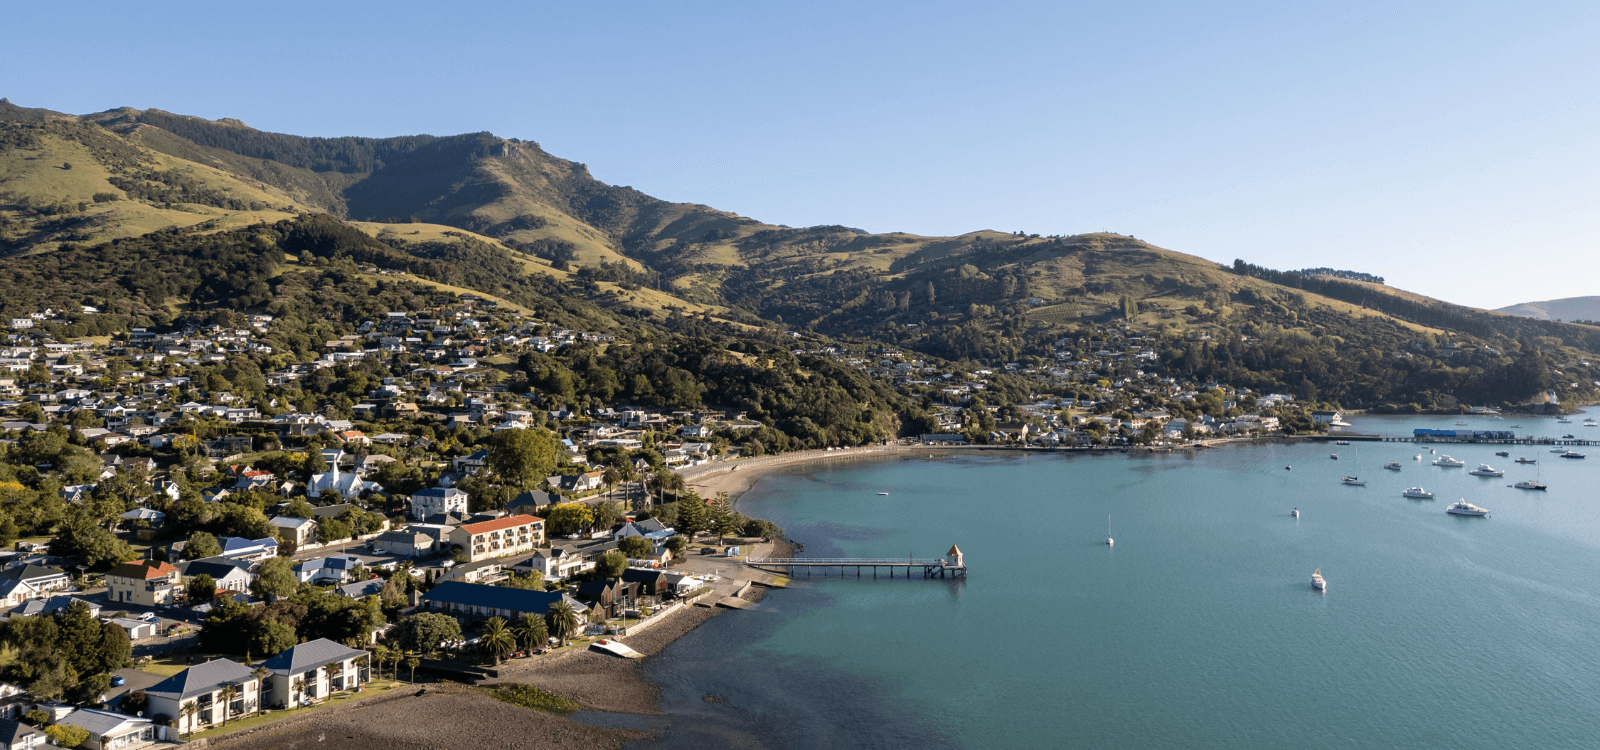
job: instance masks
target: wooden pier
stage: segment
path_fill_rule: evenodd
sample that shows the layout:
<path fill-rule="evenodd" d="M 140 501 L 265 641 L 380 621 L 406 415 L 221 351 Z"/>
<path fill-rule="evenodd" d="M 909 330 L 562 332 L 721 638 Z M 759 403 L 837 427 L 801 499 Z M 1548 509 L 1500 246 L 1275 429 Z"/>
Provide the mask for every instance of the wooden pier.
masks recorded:
<path fill-rule="evenodd" d="M 863 569 L 871 569 L 874 578 L 878 578 L 881 573 L 886 573 L 888 578 L 903 577 L 909 579 L 919 570 L 923 579 L 936 578 L 965 578 L 967 571 L 963 555 L 957 546 L 953 545 L 947 557 L 928 559 L 908 557 L 904 558 L 746 558 L 744 562 L 747 566 L 786 574 L 791 578 L 801 571 L 810 576 L 819 569 L 826 576 L 831 568 L 837 568 L 842 578 L 847 569 L 854 569 L 858 578 L 864 577 Z M 903 570 L 904 576 L 896 575 Z"/>

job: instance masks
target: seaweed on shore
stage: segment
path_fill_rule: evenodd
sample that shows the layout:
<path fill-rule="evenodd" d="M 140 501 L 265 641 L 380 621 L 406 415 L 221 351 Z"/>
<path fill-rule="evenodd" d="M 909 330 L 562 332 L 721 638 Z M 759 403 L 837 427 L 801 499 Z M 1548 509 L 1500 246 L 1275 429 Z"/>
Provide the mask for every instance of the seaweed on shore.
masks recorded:
<path fill-rule="evenodd" d="M 512 683 L 505 683 L 484 688 L 491 697 L 506 703 L 544 712 L 557 714 L 565 716 L 581 710 L 582 706 L 576 702 L 552 692 L 531 685 Z"/>

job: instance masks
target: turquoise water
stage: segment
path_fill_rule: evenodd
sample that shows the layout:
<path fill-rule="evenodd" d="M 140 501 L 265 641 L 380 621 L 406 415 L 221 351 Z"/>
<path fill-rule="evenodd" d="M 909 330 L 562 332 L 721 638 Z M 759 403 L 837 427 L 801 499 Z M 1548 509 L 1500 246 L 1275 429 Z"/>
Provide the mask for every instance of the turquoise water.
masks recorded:
<path fill-rule="evenodd" d="M 741 500 L 740 510 L 778 522 L 814 556 L 938 556 L 958 542 L 972 570 L 966 582 L 801 577 L 802 588 L 774 593 L 756 610 L 717 617 L 646 664 L 647 673 L 666 685 L 664 705 L 675 717 L 664 747 L 751 746 L 767 747 L 1420 748 L 1592 747 L 1600 742 L 1600 523 L 1600 447 L 1584 461 L 1562 460 L 1543 448 L 1450 447 L 1471 468 L 1484 461 L 1508 472 L 1499 480 L 1428 466 L 1429 449 L 1408 444 L 1250 445 L 1164 456 L 981 456 L 830 465 L 768 477 Z M 1449 418 L 1373 418 L 1357 423 L 1360 431 L 1407 433 L 1414 427 L 1454 427 Z M 1600 429 L 1527 419 L 1518 434 L 1600 433 Z M 1459 496 L 1493 511 L 1487 519 L 1448 517 L 1443 508 Z M 1402 499 L 1401 490 L 1419 484 L 1438 494 L 1433 502 Z M 1549 492 L 1518 491 L 1506 485 L 1537 475 Z M 1330 583 L 1326 595 L 1309 588 L 1310 574 L 1319 566 Z M 1340 486 L 1344 473 L 1369 479 L 1367 487 Z M 1540 460 L 1538 468 L 1510 463 L 1521 454 Z M 1515 423 L 1466 420 L 1482 430 Z M 1403 462 L 1399 474 L 1380 469 L 1390 459 Z M 1104 545 L 1109 514 L 1116 546 Z"/>

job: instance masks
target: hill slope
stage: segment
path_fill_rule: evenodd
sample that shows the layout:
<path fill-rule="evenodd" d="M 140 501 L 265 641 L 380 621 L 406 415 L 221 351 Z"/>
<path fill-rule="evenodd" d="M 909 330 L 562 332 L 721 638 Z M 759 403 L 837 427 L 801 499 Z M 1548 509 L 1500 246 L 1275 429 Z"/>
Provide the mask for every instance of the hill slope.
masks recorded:
<path fill-rule="evenodd" d="M 1518 304 L 1499 309 L 1498 312 L 1519 316 L 1548 320 L 1572 321 L 1577 320 L 1600 321 L 1600 296 L 1588 296 Z"/>

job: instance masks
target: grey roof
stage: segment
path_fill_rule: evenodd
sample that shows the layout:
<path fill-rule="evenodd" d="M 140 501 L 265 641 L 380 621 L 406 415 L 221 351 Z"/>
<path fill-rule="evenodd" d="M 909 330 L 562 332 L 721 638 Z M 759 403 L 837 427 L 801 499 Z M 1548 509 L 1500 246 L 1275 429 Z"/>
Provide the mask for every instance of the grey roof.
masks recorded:
<path fill-rule="evenodd" d="M 437 585 L 423 596 L 423 601 L 428 601 L 506 610 L 514 612 L 544 614 L 553 602 L 565 600 L 578 611 L 586 611 L 587 607 L 561 592 L 536 591 L 453 581 L 447 581 Z"/>
<path fill-rule="evenodd" d="M 282 652 L 266 661 L 264 665 L 271 673 L 290 676 L 303 673 L 326 664 L 368 654 L 365 650 L 353 649 L 324 638 L 318 639 L 300 644 Z"/>
<path fill-rule="evenodd" d="M 213 579 L 220 580 L 237 570 L 243 570 L 248 576 L 249 564 L 244 562 L 222 558 L 213 557 L 190 561 L 179 565 L 182 575 L 186 578 L 201 575 L 210 575 Z"/>
<path fill-rule="evenodd" d="M 228 659 L 216 659 L 189 668 L 149 688 L 147 694 L 168 697 L 181 701 L 194 696 L 211 692 L 225 685 L 244 683 L 254 678 L 250 668 Z"/>
<path fill-rule="evenodd" d="M 275 526 L 285 528 L 298 528 L 308 524 L 315 523 L 315 518 L 300 518 L 281 516 L 277 516 L 268 521 Z"/>
<path fill-rule="evenodd" d="M 41 732 L 32 726 L 9 719 L 0 719 L 0 746 L 10 747 L 29 734 L 34 734 L 42 736 Z"/>
<path fill-rule="evenodd" d="M 0 578 L 22 580 L 30 580 L 67 575 L 63 570 L 30 564 L 22 566 L 0 570 Z"/>
<path fill-rule="evenodd" d="M 67 611 L 74 604 L 81 602 L 88 606 L 91 616 L 98 616 L 101 609 L 100 605 L 75 597 L 64 595 L 54 595 L 44 599 L 31 599 L 12 612 L 13 614 L 29 616 Z"/>
<path fill-rule="evenodd" d="M 83 728 L 95 736 L 103 736 L 107 733 L 115 730 L 127 722 L 135 722 L 145 724 L 152 723 L 150 719 L 139 718 L 109 711 L 90 709 L 78 709 L 60 720 L 57 724 L 69 724 Z"/>
<path fill-rule="evenodd" d="M 366 596 L 379 594 L 387 582 L 382 579 L 373 579 L 349 584 L 337 588 L 338 593 L 353 599 L 360 599 Z"/>

